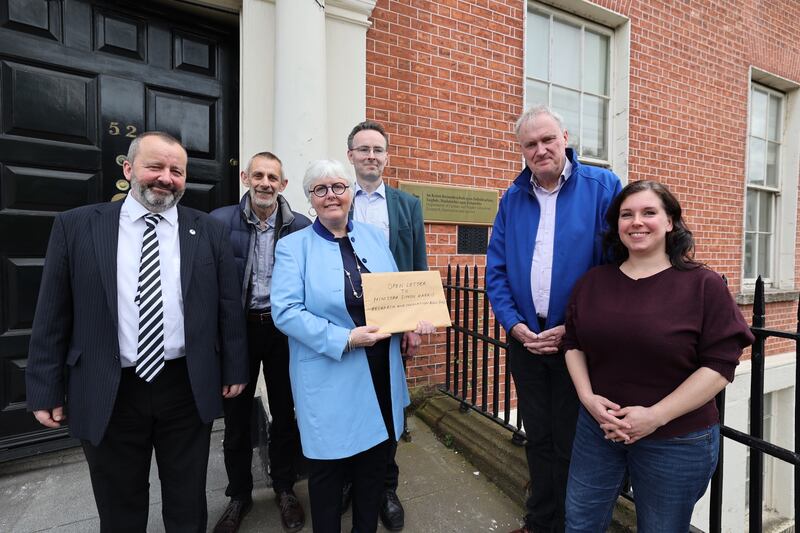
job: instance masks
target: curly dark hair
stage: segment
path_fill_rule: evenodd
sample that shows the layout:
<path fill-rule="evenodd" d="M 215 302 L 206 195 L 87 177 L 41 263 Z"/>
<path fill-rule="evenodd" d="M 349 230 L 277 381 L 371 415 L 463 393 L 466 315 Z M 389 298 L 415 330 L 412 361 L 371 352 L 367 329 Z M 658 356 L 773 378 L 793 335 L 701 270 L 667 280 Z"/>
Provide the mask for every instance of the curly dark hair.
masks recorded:
<path fill-rule="evenodd" d="M 672 230 L 667 232 L 665 248 L 671 264 L 679 270 L 689 270 L 703 265 L 694 260 L 694 238 L 682 217 L 682 210 L 678 201 L 665 185 L 653 180 L 642 180 L 629 183 L 612 202 L 606 214 L 606 220 L 608 227 L 603 236 L 603 243 L 604 249 L 609 259 L 620 264 L 628 258 L 629 253 L 619 236 L 618 222 L 622 203 L 633 194 L 650 190 L 659 197 L 666 213 L 672 221 Z"/>

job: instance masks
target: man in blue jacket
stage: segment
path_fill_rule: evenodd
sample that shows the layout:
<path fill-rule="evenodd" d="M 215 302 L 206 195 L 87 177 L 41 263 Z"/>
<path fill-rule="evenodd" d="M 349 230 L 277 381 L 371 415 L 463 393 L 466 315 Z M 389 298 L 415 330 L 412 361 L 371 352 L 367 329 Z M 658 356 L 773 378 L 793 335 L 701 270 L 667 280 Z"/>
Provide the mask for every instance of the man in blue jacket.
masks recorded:
<path fill-rule="evenodd" d="M 300 444 L 289 377 L 289 354 L 287 338 L 274 325 L 271 314 L 270 295 L 275 246 L 278 239 L 311 224 L 308 218 L 292 211 L 281 193 L 287 184 L 280 159 L 269 151 L 253 155 L 240 179 L 249 190 L 238 204 L 219 208 L 210 215 L 223 222 L 230 233 L 242 295 L 242 305 L 246 312 L 251 380 L 240 396 L 224 403 L 225 413 L 224 458 L 229 481 L 226 493 L 232 500 L 215 526 L 214 533 L 235 533 L 252 505 L 253 482 L 251 472 L 252 452 L 251 433 L 252 407 L 259 367 L 263 367 L 271 416 L 269 452 L 271 477 L 284 528 L 291 532 L 301 530 L 305 521 L 304 512 L 292 489 L 296 478 L 295 462 L 300 453 Z"/>
<path fill-rule="evenodd" d="M 527 438 L 526 449 L 530 478 L 530 490 L 526 503 L 525 525 L 517 533 L 564 531 L 564 503 L 571 450 L 577 416 L 578 400 L 559 345 L 564 332 L 565 308 L 574 284 L 586 271 L 602 262 L 601 235 L 605 228 L 604 219 L 607 208 L 621 188 L 619 178 L 609 170 L 580 164 L 573 148 L 567 148 L 568 136 L 560 116 L 546 106 L 536 106 L 525 112 L 516 123 L 515 130 L 526 166 L 501 199 L 487 254 L 487 290 L 494 313 L 508 334 L 508 363 L 518 392 L 518 404 Z"/>
<path fill-rule="evenodd" d="M 414 196 L 391 187 L 382 181 L 382 174 L 388 162 L 389 138 L 381 124 L 369 120 L 357 124 L 349 134 L 347 142 L 349 160 L 354 167 L 356 180 L 352 217 L 357 221 L 371 224 L 381 229 L 400 271 L 428 271 L 424 226 L 420 201 Z M 404 524 L 404 510 L 396 492 L 398 485 L 399 468 L 395 461 L 396 445 L 394 442 L 387 470 L 386 485 L 379 516 L 384 526 L 390 531 L 402 531 Z M 402 338 L 401 349 L 403 356 L 414 356 L 421 343 L 421 337 L 413 332 L 406 332 Z M 350 503 L 346 493 L 344 509 Z M 344 490 L 349 491 L 349 484 Z"/>

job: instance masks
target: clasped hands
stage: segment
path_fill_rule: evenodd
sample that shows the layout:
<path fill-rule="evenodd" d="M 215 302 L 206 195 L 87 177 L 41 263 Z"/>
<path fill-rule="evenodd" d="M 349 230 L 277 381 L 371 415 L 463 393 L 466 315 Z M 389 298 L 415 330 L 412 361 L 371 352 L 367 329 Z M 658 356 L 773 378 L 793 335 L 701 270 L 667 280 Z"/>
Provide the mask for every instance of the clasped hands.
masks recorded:
<path fill-rule="evenodd" d="M 604 432 L 605 438 L 614 442 L 621 442 L 628 445 L 634 443 L 652 433 L 664 424 L 660 417 L 656 406 L 650 407 L 634 406 L 622 407 L 602 396 L 593 394 L 588 399 L 581 398 L 582 403 L 596 421 Z"/>
<path fill-rule="evenodd" d="M 520 322 L 513 326 L 511 330 L 511 335 L 521 343 L 530 353 L 544 355 L 557 353 L 559 349 L 560 344 L 565 332 L 565 327 L 561 325 L 546 330 L 540 333 L 536 333 L 530 330 L 525 323 Z"/>
<path fill-rule="evenodd" d="M 351 330 L 348 340 L 349 347 L 352 348 L 372 346 L 379 341 L 389 338 L 392 335 L 388 333 L 378 333 L 379 326 L 361 326 Z M 421 343 L 421 339 L 420 335 L 427 334 L 431 334 L 435 332 L 435 326 L 428 321 L 420 320 L 415 331 L 404 332 L 401 344 L 401 353 L 411 356 L 415 355 Z"/>

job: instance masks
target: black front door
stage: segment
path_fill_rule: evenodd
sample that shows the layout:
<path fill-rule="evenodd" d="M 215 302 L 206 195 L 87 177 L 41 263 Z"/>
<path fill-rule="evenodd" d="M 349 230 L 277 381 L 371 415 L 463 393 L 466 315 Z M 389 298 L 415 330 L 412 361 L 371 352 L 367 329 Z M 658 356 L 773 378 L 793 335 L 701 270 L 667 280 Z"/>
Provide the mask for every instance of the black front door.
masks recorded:
<path fill-rule="evenodd" d="M 121 166 L 131 139 L 144 130 L 166 130 L 181 140 L 189 153 L 188 184 L 182 204 L 205 210 L 237 201 L 238 181 L 229 160 L 236 159 L 238 121 L 236 95 L 238 37 L 233 29 L 141 2 L 108 2 L 84 0 L 0 0 L 0 455 L 19 446 L 46 442 L 64 435 L 62 431 L 44 430 L 25 409 L 24 375 L 29 337 L 50 228 L 56 212 L 90 203 L 123 199 L 128 189 Z"/>

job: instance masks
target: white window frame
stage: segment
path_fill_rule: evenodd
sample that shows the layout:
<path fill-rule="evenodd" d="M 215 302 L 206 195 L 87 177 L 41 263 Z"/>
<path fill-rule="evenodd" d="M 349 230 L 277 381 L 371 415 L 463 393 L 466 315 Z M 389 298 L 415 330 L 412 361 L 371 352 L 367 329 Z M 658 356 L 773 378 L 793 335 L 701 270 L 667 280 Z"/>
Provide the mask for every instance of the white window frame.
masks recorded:
<path fill-rule="evenodd" d="M 604 160 L 580 156 L 580 162 L 610 168 L 619 176 L 623 183 L 627 183 L 628 170 L 629 134 L 630 36 L 630 22 L 627 17 L 585 0 L 529 0 L 524 16 L 526 21 L 523 51 L 526 51 L 527 35 L 527 15 L 530 10 L 553 16 L 572 24 L 581 25 L 593 31 L 609 35 L 609 100 L 606 137 L 608 146 L 607 159 Z M 552 90 L 552 81 L 546 80 L 549 85 L 548 94 L 549 100 Z M 524 80 L 532 79 L 525 72 Z M 527 93 L 522 96 L 527 102 Z M 526 92 L 525 85 L 522 92 Z"/>
<path fill-rule="evenodd" d="M 744 253 L 745 247 L 746 213 L 747 174 L 749 167 L 749 159 L 750 119 L 752 110 L 751 87 L 755 85 L 783 96 L 783 104 L 781 150 L 778 166 L 779 191 L 776 196 L 773 225 L 774 229 L 771 257 L 772 267 L 768 278 L 762 278 L 770 290 L 794 290 L 795 279 L 797 214 L 798 173 L 800 169 L 800 92 L 800 84 L 755 68 L 751 67 L 748 89 L 748 107 L 745 155 L 745 165 L 743 170 L 742 233 L 741 249 L 742 253 L 741 274 L 743 292 L 752 292 L 756 279 L 745 277 Z M 769 190 L 756 186 L 752 189 Z"/>
<path fill-rule="evenodd" d="M 603 99 L 608 103 L 604 136 L 606 141 L 607 158 L 603 159 L 582 155 L 580 146 L 575 146 L 570 138 L 570 144 L 578 154 L 580 161 L 593 165 L 606 167 L 610 166 L 612 147 L 611 101 L 614 97 L 614 86 L 612 82 L 614 75 L 614 31 L 604 26 L 539 4 L 529 3 L 526 14 L 526 24 L 528 13 L 533 12 L 549 18 L 549 30 L 550 44 L 547 65 L 548 79 L 535 78 L 525 71 L 525 88 L 530 80 L 547 84 L 547 102 L 532 102 L 526 105 L 534 105 L 538 103 L 546 103 L 551 106 L 553 99 L 553 87 L 561 88 L 577 92 L 579 96 L 579 107 L 578 116 L 580 135 L 572 136 L 583 142 L 583 96 L 588 95 Z M 558 44 L 554 41 L 553 32 L 553 19 L 579 27 L 581 32 L 580 52 L 581 56 L 575 60 L 581 64 L 581 75 L 583 75 L 583 55 L 586 49 L 585 35 L 588 30 L 608 37 L 608 95 L 596 94 L 588 91 L 583 87 L 578 88 L 562 86 L 551 80 L 553 71 L 557 67 L 553 65 L 553 48 Z M 527 49 L 527 32 L 525 45 Z M 526 88 L 525 100 L 528 97 Z"/>
<path fill-rule="evenodd" d="M 755 264 L 756 277 L 743 278 L 753 284 L 759 274 L 766 285 L 771 286 L 776 268 L 778 234 L 777 233 L 779 214 L 779 199 L 783 187 L 780 160 L 783 154 L 784 146 L 783 125 L 785 113 L 786 101 L 785 94 L 758 83 L 750 82 L 750 111 L 748 119 L 747 154 L 748 165 L 746 169 L 746 191 L 764 192 L 769 195 L 772 210 L 770 223 L 767 231 L 754 231 L 755 237 L 753 251 L 753 260 Z M 780 103 L 779 127 L 779 135 L 778 144 L 780 148 L 775 186 L 766 184 L 766 170 L 768 149 L 765 153 L 764 168 L 764 184 L 754 184 L 749 181 L 750 163 L 750 141 L 753 136 L 750 126 L 752 122 L 752 95 L 755 90 L 767 96 L 769 106 L 773 96 L 779 99 Z M 758 258 L 760 254 L 758 236 L 765 233 L 771 235 L 767 257 L 766 272 L 760 272 L 758 268 Z M 757 226 L 760 219 L 760 211 L 764 206 L 759 202 L 755 217 Z M 747 195 L 745 195 L 745 221 L 747 213 Z M 765 121 L 769 130 L 769 111 Z M 745 223 L 745 243 L 747 234 L 747 228 Z M 745 268 L 745 259 L 743 254 L 743 271 Z M 768 146 L 769 142 L 767 133 L 766 141 Z"/>

